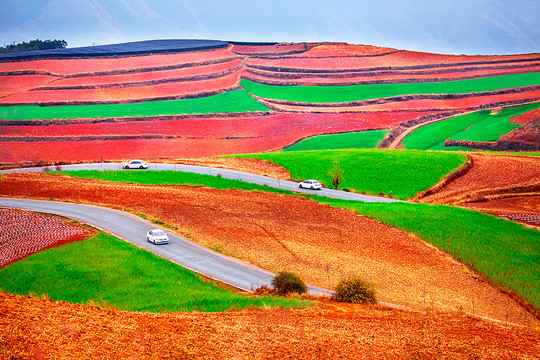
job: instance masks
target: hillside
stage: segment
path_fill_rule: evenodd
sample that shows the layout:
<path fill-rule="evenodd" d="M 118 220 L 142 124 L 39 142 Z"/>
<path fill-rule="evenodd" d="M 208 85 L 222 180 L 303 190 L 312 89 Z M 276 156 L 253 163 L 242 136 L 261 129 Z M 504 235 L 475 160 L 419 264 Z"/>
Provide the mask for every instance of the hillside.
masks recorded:
<path fill-rule="evenodd" d="M 400 128 L 400 124 L 419 124 L 471 111 L 540 101 L 540 54 L 489 56 L 438 55 L 370 46 L 335 43 L 241 43 L 200 40 L 158 40 L 113 45 L 23 53 L 0 56 L 0 163 L 114 160 L 136 157 L 149 158 L 192 157 L 259 152 L 280 149 L 297 141 L 314 135 Z M 515 149 L 531 150 L 530 135 L 510 135 L 512 143 L 526 142 L 526 146 L 513 145 Z M 527 127 L 519 133 L 531 134 Z"/>

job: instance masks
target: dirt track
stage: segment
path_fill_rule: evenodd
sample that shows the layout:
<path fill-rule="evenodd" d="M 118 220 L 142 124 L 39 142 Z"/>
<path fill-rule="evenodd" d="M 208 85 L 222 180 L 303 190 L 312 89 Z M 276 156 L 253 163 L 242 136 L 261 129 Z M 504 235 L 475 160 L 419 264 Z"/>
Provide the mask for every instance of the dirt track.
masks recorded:
<path fill-rule="evenodd" d="M 209 248 L 215 249 L 274 272 L 288 270 L 296 272 L 307 282 L 324 287 L 332 287 L 343 277 L 358 274 L 374 282 L 379 290 L 381 300 L 420 309 L 458 309 L 486 317 L 528 325 L 536 324 L 536 320 L 518 305 L 494 288 L 481 281 L 463 265 L 412 235 L 347 210 L 335 208 L 302 198 L 261 192 L 250 192 L 235 190 L 218 190 L 201 187 L 125 185 L 39 174 L 5 174 L 0 185 L 0 194 L 4 195 L 96 203 L 145 214 L 152 219 L 157 219 L 178 228 L 178 232 Z"/>

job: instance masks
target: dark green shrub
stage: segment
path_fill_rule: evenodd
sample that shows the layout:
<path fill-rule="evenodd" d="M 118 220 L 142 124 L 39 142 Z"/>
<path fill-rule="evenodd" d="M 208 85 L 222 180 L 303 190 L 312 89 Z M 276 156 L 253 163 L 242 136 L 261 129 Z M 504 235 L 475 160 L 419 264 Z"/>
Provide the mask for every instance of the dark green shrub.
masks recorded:
<path fill-rule="evenodd" d="M 291 272 L 279 272 L 274 278 L 271 283 L 272 287 L 277 291 L 278 295 L 284 295 L 292 292 L 301 294 L 307 292 L 307 286 L 298 276 Z"/>
<path fill-rule="evenodd" d="M 375 290 L 372 284 L 357 276 L 355 276 L 350 278 L 340 281 L 336 287 L 334 296 L 332 297 L 337 301 L 341 302 L 356 303 L 361 303 L 366 302 L 374 304 L 377 303 Z"/>

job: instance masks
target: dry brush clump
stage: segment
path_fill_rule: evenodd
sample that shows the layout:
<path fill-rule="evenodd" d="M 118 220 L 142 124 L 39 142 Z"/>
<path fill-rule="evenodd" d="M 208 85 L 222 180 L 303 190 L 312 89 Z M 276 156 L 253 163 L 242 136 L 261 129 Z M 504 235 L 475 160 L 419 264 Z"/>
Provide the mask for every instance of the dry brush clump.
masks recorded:
<path fill-rule="evenodd" d="M 353 277 L 342 280 L 335 286 L 335 293 L 333 297 L 334 300 L 339 302 L 356 303 L 366 303 L 377 304 L 377 298 L 374 285 L 358 276 L 353 276 Z"/>

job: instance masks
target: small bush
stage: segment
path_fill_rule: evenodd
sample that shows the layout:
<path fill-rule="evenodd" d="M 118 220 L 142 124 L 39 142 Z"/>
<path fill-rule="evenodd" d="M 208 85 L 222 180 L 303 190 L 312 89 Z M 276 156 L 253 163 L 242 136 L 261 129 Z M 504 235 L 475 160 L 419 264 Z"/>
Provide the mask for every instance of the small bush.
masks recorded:
<path fill-rule="evenodd" d="M 372 284 L 357 276 L 340 281 L 336 287 L 334 297 L 333 295 L 334 300 L 341 302 L 356 303 L 361 303 L 366 302 L 370 303 L 375 304 L 377 303 L 375 290 Z"/>
<path fill-rule="evenodd" d="M 271 284 L 278 294 L 279 295 L 284 295 L 290 293 L 296 293 L 301 294 L 307 292 L 307 286 L 298 276 L 293 273 L 289 272 L 279 272 L 274 278 L 271 283 Z"/>

